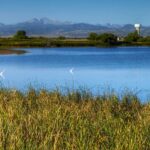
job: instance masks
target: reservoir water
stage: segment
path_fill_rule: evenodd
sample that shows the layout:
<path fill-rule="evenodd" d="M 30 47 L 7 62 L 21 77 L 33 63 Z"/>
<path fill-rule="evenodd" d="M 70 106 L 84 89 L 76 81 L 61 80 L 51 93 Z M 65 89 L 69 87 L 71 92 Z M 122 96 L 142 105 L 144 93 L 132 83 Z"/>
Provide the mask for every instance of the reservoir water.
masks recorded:
<path fill-rule="evenodd" d="M 21 55 L 6 55 L 0 56 L 0 71 L 4 70 L 4 78 L 0 77 L 0 81 L 2 85 L 9 88 L 14 88 L 22 90 L 27 89 L 31 85 L 37 88 L 43 88 L 52 89 L 58 87 L 68 87 L 72 88 L 86 87 L 92 91 L 93 93 L 97 93 L 109 88 L 113 89 L 119 93 L 125 90 L 130 90 L 134 92 L 137 92 L 138 96 L 145 100 L 150 98 L 150 47 L 128 47 L 106 48 L 99 48 L 87 47 L 85 48 L 21 48 L 21 50 L 26 50 L 28 53 Z"/>

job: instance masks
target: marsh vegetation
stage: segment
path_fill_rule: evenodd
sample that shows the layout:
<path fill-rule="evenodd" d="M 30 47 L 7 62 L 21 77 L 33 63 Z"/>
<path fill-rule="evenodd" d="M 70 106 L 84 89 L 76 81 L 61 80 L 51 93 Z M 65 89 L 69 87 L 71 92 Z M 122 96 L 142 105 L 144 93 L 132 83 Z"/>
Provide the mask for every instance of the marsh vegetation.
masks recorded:
<path fill-rule="evenodd" d="M 124 149 L 133 150 L 137 149 L 146 150 L 150 149 L 150 104 L 148 103 L 142 104 L 136 95 L 129 93 L 119 97 L 114 93 L 105 93 L 99 96 L 93 96 L 89 91 L 83 90 L 69 91 L 65 94 L 64 94 L 58 90 L 50 91 L 43 90 L 37 91 L 33 89 L 29 89 L 25 94 L 19 91 L 5 89 L 1 88 L 0 93 L 0 149 L 18 149 L 47 150 L 51 149 L 52 150 L 81 149 L 85 150 L 86 149 L 92 150 L 105 149 L 126 150 Z"/>

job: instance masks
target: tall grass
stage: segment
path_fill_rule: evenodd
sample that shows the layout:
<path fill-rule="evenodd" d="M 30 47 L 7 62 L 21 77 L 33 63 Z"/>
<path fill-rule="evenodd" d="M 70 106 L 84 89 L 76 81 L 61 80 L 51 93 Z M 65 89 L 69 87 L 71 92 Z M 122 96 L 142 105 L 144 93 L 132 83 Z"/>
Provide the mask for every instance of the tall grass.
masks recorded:
<path fill-rule="evenodd" d="M 69 92 L 65 95 L 56 90 L 50 92 L 45 90 L 36 91 L 32 89 L 25 93 L 19 91 L 4 89 L 0 89 L 0 149 L 9 150 L 81 150 L 97 150 L 101 149 L 120 150 L 150 150 L 150 104 L 141 104 L 137 97 L 131 94 L 126 94 L 120 98 L 113 93 L 108 95 L 106 94 L 99 96 L 92 96 L 92 94 L 86 91 L 79 91 Z"/>

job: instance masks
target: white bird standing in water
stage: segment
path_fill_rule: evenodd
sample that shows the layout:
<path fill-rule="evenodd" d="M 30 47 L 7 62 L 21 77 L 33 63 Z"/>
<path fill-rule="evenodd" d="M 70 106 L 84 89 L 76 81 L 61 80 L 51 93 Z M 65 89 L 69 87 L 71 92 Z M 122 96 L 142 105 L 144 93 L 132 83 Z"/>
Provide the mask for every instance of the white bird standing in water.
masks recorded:
<path fill-rule="evenodd" d="M 70 74 L 72 74 L 73 76 L 74 72 L 74 68 L 73 68 L 69 70 Z"/>
<path fill-rule="evenodd" d="M 0 73 L 0 77 L 4 79 L 5 79 L 4 75 L 4 71 L 1 71 Z"/>

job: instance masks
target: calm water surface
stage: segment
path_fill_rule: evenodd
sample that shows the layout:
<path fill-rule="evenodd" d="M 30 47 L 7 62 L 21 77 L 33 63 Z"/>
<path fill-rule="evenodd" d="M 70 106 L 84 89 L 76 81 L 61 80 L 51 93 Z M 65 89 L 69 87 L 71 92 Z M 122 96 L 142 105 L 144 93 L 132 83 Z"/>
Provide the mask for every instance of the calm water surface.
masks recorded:
<path fill-rule="evenodd" d="M 22 48 L 30 53 L 23 55 L 18 55 L 0 56 L 0 71 L 5 70 L 4 75 L 5 79 L 0 77 L 0 81 L 3 85 L 7 87 L 21 89 L 21 90 L 26 89 L 30 84 L 38 88 L 46 88 L 51 89 L 57 87 L 72 87 L 77 88 L 81 86 L 87 87 L 94 93 L 100 92 L 109 87 L 115 90 L 120 93 L 126 89 L 131 90 L 138 93 L 139 96 L 143 99 L 150 97 L 150 47 L 140 47 L 104 48 L 93 48 L 90 47 L 86 48 Z M 70 71 L 72 68 L 72 72 Z"/>

